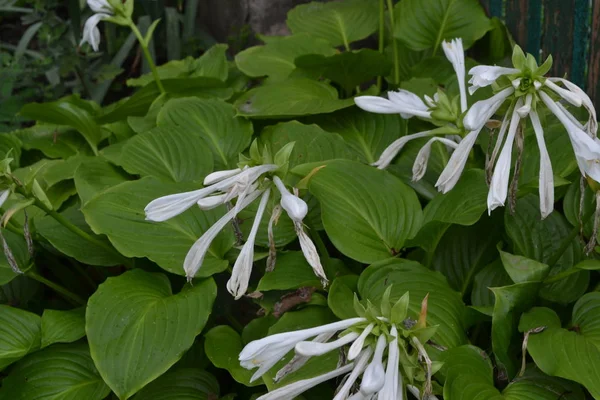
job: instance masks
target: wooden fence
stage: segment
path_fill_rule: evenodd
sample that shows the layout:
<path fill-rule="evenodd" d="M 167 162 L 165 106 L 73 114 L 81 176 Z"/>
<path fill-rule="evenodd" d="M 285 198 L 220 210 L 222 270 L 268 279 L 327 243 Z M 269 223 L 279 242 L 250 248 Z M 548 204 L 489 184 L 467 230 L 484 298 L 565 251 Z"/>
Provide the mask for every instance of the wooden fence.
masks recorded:
<path fill-rule="evenodd" d="M 522 48 L 543 61 L 548 54 L 553 54 L 554 63 L 552 74 L 558 77 L 566 74 L 567 78 L 586 90 L 598 109 L 600 105 L 600 0 L 480 0 L 489 16 L 498 17 L 504 21 L 515 40 Z"/>

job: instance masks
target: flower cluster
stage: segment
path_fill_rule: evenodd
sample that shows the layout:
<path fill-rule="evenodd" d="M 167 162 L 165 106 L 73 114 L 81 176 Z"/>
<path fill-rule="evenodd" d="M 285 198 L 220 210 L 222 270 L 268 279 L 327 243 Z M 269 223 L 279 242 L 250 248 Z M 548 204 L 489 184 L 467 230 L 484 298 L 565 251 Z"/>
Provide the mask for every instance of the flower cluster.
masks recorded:
<path fill-rule="evenodd" d="M 355 297 L 355 308 L 359 317 L 347 319 L 333 323 L 308 329 L 276 334 L 249 343 L 239 355 L 240 365 L 247 369 L 259 368 L 251 378 L 251 382 L 261 377 L 294 349 L 295 355 L 275 376 L 276 382 L 303 366 L 310 357 L 322 355 L 337 349 L 347 348 L 343 363 L 333 370 L 317 377 L 297 381 L 279 388 L 262 396 L 258 400 L 268 400 L 291 399 L 322 382 L 347 374 L 346 378 L 337 390 L 334 400 L 356 399 L 369 399 L 394 400 L 403 398 L 406 388 L 414 393 L 419 391 L 414 384 L 418 382 L 423 386 L 422 393 L 432 395 L 431 377 L 442 365 L 431 361 L 423 345 L 435 334 L 435 327 L 426 327 L 427 299 L 423 301 L 422 311 L 418 321 L 407 318 L 409 297 L 408 292 L 393 305 L 389 301 L 391 286 L 383 296 L 380 311 L 368 303 L 365 309 Z M 337 339 L 329 341 L 337 333 Z"/>
<path fill-rule="evenodd" d="M 124 2 L 118 0 L 87 0 L 87 4 L 94 13 L 92 16 L 87 19 L 85 23 L 80 46 L 88 42 L 92 47 L 94 51 L 98 51 L 100 42 L 100 32 L 97 26 L 101 20 L 107 20 L 125 26 L 130 19 L 133 11 L 133 0 L 128 0 Z"/>
<path fill-rule="evenodd" d="M 275 173 L 281 166 L 276 164 L 263 164 L 253 166 L 245 165 L 241 168 L 214 172 L 204 178 L 204 188 L 193 191 L 168 195 L 154 200 L 145 207 L 146 219 L 151 221 L 160 222 L 173 218 L 195 205 L 204 210 L 209 210 L 236 200 L 235 205 L 196 241 L 186 255 L 183 267 L 188 280 L 192 279 L 201 267 L 212 242 L 221 231 L 236 218 L 237 214 L 260 197 L 259 205 L 250 231 L 233 267 L 232 275 L 227 284 L 227 290 L 238 299 L 247 291 L 253 264 L 255 242 L 259 227 L 269 200 L 274 193 L 272 189 L 274 185 L 281 197 L 280 204 L 293 222 L 305 258 L 325 286 L 327 279 L 314 244 L 306 233 L 302 222 L 308 211 L 308 206 L 303 200 L 288 191 L 283 182 Z M 272 241 L 272 218 L 269 224 L 269 236 Z"/>

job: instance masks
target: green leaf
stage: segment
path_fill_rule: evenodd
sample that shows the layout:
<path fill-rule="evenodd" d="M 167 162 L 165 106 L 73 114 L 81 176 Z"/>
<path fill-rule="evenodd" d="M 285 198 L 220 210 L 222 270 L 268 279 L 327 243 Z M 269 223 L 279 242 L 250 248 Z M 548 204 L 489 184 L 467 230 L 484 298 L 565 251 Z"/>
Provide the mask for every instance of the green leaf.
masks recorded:
<path fill-rule="evenodd" d="M 370 164 L 374 163 L 385 149 L 389 145 L 395 140 L 407 133 L 407 121 L 403 119 L 398 115 L 392 114 L 379 114 L 366 112 L 356 107 L 346 109 L 325 115 L 321 115 L 311 119 L 325 130 L 331 132 L 338 133 L 343 138 L 360 161 Z"/>
<path fill-rule="evenodd" d="M 199 237 L 224 214 L 224 206 L 208 211 L 202 211 L 195 207 L 168 221 L 157 223 L 145 220 L 144 208 L 150 201 L 168 194 L 184 192 L 198 188 L 194 185 L 161 182 L 150 176 L 136 181 L 123 183 L 105 191 L 88 202 L 82 209 L 86 219 L 92 230 L 98 234 L 106 234 L 111 242 L 120 253 L 127 257 L 147 257 L 169 272 L 184 276 L 183 262 L 188 250 Z M 234 242 L 232 229 L 226 229 L 214 240 L 197 277 L 206 277 L 226 269 L 229 264 L 223 258 Z"/>
<path fill-rule="evenodd" d="M 38 400 L 52 399 L 71 400 L 85 399 L 90 400 L 101 400 L 110 394 L 110 389 L 102 380 L 95 367 L 86 344 L 71 345 L 56 345 L 34 353 L 18 363 L 11 371 L 10 375 L 3 380 L 3 386 L 0 390 L 0 399 L 5 400 L 19 399 Z"/>
<path fill-rule="evenodd" d="M 160 19 L 156 19 L 152 23 L 148 28 L 145 34 L 144 39 L 145 44 L 147 47 L 152 39 L 152 37 L 154 32 L 156 28 L 160 22 Z"/>
<path fill-rule="evenodd" d="M 300 56 L 295 59 L 296 66 L 308 71 L 314 72 L 319 76 L 340 84 L 346 93 L 351 93 L 355 87 L 372 79 L 379 76 L 385 76 L 389 73 L 391 66 L 387 59 L 383 54 L 371 49 L 363 49 L 331 55 L 311 54 Z"/>
<path fill-rule="evenodd" d="M 214 78 L 224 82 L 227 80 L 229 70 L 226 52 L 228 48 L 228 44 L 215 44 L 200 57 L 194 61 L 191 77 L 201 77 Z"/>
<path fill-rule="evenodd" d="M 490 307 L 494 305 L 494 295 L 490 288 L 497 287 L 507 286 L 513 283 L 511 279 L 505 270 L 500 260 L 498 259 L 485 267 L 475 275 L 473 286 L 471 293 L 471 302 L 473 306 L 482 307 Z"/>
<path fill-rule="evenodd" d="M 69 222 L 89 235 L 105 245 L 100 245 L 89 241 L 74 233 L 49 215 L 36 219 L 36 227 L 39 233 L 54 246 L 57 250 L 66 255 L 74 258 L 78 261 L 85 264 L 103 266 L 113 266 L 122 264 L 124 261 L 124 257 L 120 257 L 115 250 L 111 252 L 112 246 L 106 237 L 95 235 L 86 222 L 83 213 L 76 207 L 70 207 L 59 214 Z"/>
<path fill-rule="evenodd" d="M 100 126 L 95 122 L 94 117 L 88 109 L 80 107 L 80 101 L 76 102 L 69 98 L 65 98 L 55 102 L 45 103 L 31 103 L 26 105 L 21 109 L 20 114 L 25 117 L 49 124 L 66 125 L 73 127 L 84 137 L 95 153 L 97 150 L 97 145 L 102 138 L 102 134 Z"/>
<path fill-rule="evenodd" d="M 79 196 L 83 205 L 87 204 L 87 202 L 99 194 L 110 188 L 126 181 L 127 177 L 117 168 L 100 158 L 95 158 L 83 162 L 77 169 L 74 176 L 75 184 Z"/>
<path fill-rule="evenodd" d="M 354 295 L 357 290 L 358 275 L 347 275 L 345 276 L 337 277 L 330 286 L 327 298 L 328 300 L 328 305 L 332 312 L 340 319 L 346 319 L 356 317 L 357 315 L 352 304 Z"/>
<path fill-rule="evenodd" d="M 515 214 L 511 216 L 507 209 L 505 213 L 505 221 L 506 231 L 513 244 L 513 253 L 522 256 L 545 263 L 556 253 L 562 243 L 558 238 L 566 238 L 572 229 L 561 214 L 554 212 L 542 221 L 539 215 L 539 200 L 537 196 L 527 195 L 517 201 Z M 544 299 L 564 304 L 577 300 L 587 289 L 589 282 L 589 271 L 581 271 L 557 282 L 544 285 L 540 291 L 540 296 Z M 578 239 L 576 237 L 554 266 L 550 268 L 549 277 L 570 268 L 580 260 L 582 252 Z"/>
<path fill-rule="evenodd" d="M 275 246 L 280 247 L 287 245 L 297 239 L 297 237 L 293 223 L 285 211 L 280 216 L 278 222 L 273 227 L 273 235 Z M 255 243 L 260 246 L 269 247 L 268 230 L 268 224 L 274 207 L 280 203 L 280 199 L 272 195 L 267 204 L 264 216 L 261 220 L 257 234 Z M 255 217 L 259 202 L 255 201 L 239 213 L 237 217 L 241 220 L 240 229 L 244 237 L 247 237 L 250 232 L 252 223 Z M 246 223 L 243 221 L 249 221 Z"/>
<path fill-rule="evenodd" d="M 329 56 L 335 54 L 336 50 L 325 40 L 312 37 L 304 32 L 300 34 L 284 37 L 278 40 L 271 41 L 264 45 L 251 47 L 238 53 L 235 57 L 235 62 L 238 68 L 245 74 L 252 77 L 256 77 L 267 76 L 274 80 L 278 81 L 287 78 L 296 67 L 294 61 L 297 57 L 310 54 L 317 54 L 325 56 Z"/>
<path fill-rule="evenodd" d="M 344 141 L 339 135 L 325 131 L 316 125 L 306 125 L 302 124 L 297 121 L 279 123 L 267 127 L 261 132 L 260 141 L 270 147 L 271 154 L 275 154 L 289 143 L 294 142 L 295 143 L 289 159 L 289 169 L 292 169 L 298 165 L 336 159 L 348 159 L 353 157 L 349 149 Z"/>
<path fill-rule="evenodd" d="M 89 299 L 86 314 L 86 329 L 92 357 L 103 379 L 117 395 L 121 399 L 127 399 L 147 384 L 167 371 L 193 343 L 195 338 L 202 330 L 212 310 L 213 302 L 216 296 L 216 286 L 212 278 L 198 283 L 193 286 L 185 286 L 180 293 L 173 296 L 170 283 L 166 275 L 148 273 L 141 270 L 131 270 L 117 277 L 108 278 Z"/>
<path fill-rule="evenodd" d="M 306 33 L 314 37 L 326 40 L 333 46 L 345 45 L 347 49 L 349 43 L 366 38 L 376 31 L 378 26 L 378 10 L 377 3 L 360 0 L 348 0 L 341 2 L 332 2 L 328 3 L 314 2 L 297 6 L 287 13 L 287 24 L 293 34 Z"/>
<path fill-rule="evenodd" d="M 137 400 L 210 400 L 219 396 L 219 385 L 217 380 L 214 376 L 207 372 L 199 369 L 191 368 L 185 368 L 168 372 L 146 386 L 133 398 Z"/>
<path fill-rule="evenodd" d="M 257 289 L 259 291 L 296 289 L 302 287 L 310 286 L 317 287 L 321 287 L 320 281 L 313 271 L 301 252 L 294 251 L 277 255 L 277 259 L 275 269 L 271 272 L 266 272 L 259 282 Z"/>
<path fill-rule="evenodd" d="M 309 182 L 309 190 L 320 200 L 323 224 L 333 244 L 345 255 L 363 263 L 370 263 L 388 258 L 400 252 L 406 241 L 414 235 L 421 226 L 422 214 L 419 202 L 414 192 L 407 186 L 388 172 L 380 170 L 351 161 L 335 161 L 320 170 L 312 176 Z"/>
<path fill-rule="evenodd" d="M 178 182 L 193 181 L 200 181 L 209 173 L 213 171 L 213 155 L 210 149 L 200 135 L 190 130 L 183 130 L 176 126 L 172 127 L 165 125 L 137 135 L 131 139 L 123 146 L 120 158 L 120 164 L 127 172 L 144 176 L 153 176 L 163 180 Z"/>
<path fill-rule="evenodd" d="M 237 163 L 239 153 L 246 149 L 250 143 L 253 130 L 251 123 L 243 118 L 235 117 L 233 108 L 230 104 L 216 100 L 206 100 L 191 98 L 182 98 L 168 101 L 159 113 L 157 121 L 158 126 L 168 126 L 170 131 L 175 127 L 179 130 L 198 135 L 212 151 L 216 169 L 233 168 Z"/>
<path fill-rule="evenodd" d="M 462 38 L 465 49 L 470 47 L 475 41 L 484 36 L 487 31 L 491 29 L 491 24 L 479 2 L 475 0 L 407 0 L 399 3 L 398 8 L 399 17 L 395 23 L 394 36 L 402 41 L 410 48 L 414 50 L 424 50 L 433 48 L 434 55 L 443 41 L 455 38 Z"/>
<path fill-rule="evenodd" d="M 600 365 L 597 361 L 600 357 L 600 332 L 598 323 L 600 304 L 600 292 L 585 294 L 576 304 L 573 310 L 573 330 L 561 329 L 560 320 L 554 311 L 546 308 L 534 308 L 522 316 L 518 329 L 523 332 L 542 326 L 547 327 L 540 333 L 533 333 L 529 335 L 527 350 L 539 368 L 545 373 L 551 376 L 556 376 L 572 380 L 581 384 L 586 387 L 595 399 L 600 399 Z"/>
<path fill-rule="evenodd" d="M 20 359 L 29 353 L 39 349 L 41 341 L 41 319 L 38 315 L 19 309 L 4 305 L 0 305 L 0 372 L 7 366 Z"/>
<path fill-rule="evenodd" d="M 432 340 L 436 343 L 449 348 L 461 345 L 468 342 L 464 331 L 464 321 L 466 309 L 459 294 L 450 288 L 444 276 L 437 272 L 432 271 L 415 262 L 401 259 L 391 259 L 370 266 L 363 271 L 358 282 L 358 291 L 363 299 L 367 299 L 376 305 L 380 302 L 387 287 L 392 286 L 390 299 L 393 304 L 408 291 L 410 296 L 409 311 L 409 316 L 414 319 L 418 318 L 421 308 L 421 303 L 424 297 L 429 294 L 427 321 L 429 326 L 440 325 Z"/>
<path fill-rule="evenodd" d="M 45 309 L 42 315 L 41 324 L 41 347 L 44 348 L 55 343 L 70 343 L 78 340 L 85 336 L 85 308 L 79 308 L 67 311 L 62 311 L 49 309 Z"/>
<path fill-rule="evenodd" d="M 29 265 L 30 256 L 28 250 L 24 237 L 3 229 L 2 228 L 2 233 L 15 258 L 17 264 L 23 272 L 26 270 Z M 11 267 L 4 253 L 0 257 L 0 285 L 4 285 L 8 283 L 18 276 Z"/>
<path fill-rule="evenodd" d="M 549 268 L 548 265 L 544 264 L 526 257 L 514 255 L 501 251 L 499 251 L 502 262 L 507 273 L 515 283 L 536 282 L 541 282 L 546 277 Z"/>
<path fill-rule="evenodd" d="M 254 386 L 262 384 L 260 380 L 250 383 L 250 379 L 253 374 L 253 372 L 244 368 L 239 364 L 238 357 L 243 347 L 243 345 L 239 334 L 229 326 L 225 325 L 221 325 L 213 328 L 204 335 L 205 339 L 205 352 L 212 363 L 218 368 L 226 369 L 236 381 L 248 386 Z"/>
<path fill-rule="evenodd" d="M 492 344 L 498 370 L 501 376 L 506 376 L 509 381 L 514 377 L 517 371 L 517 363 L 514 357 L 520 347 L 522 338 L 516 336 L 516 328 L 518 325 L 518 319 L 522 312 L 530 308 L 537 298 L 536 294 L 540 286 L 540 282 L 524 282 L 508 286 L 493 288 L 489 289 L 494 293 L 495 301 L 492 317 Z"/>
<path fill-rule="evenodd" d="M 43 124 L 39 123 L 33 126 L 16 131 L 13 133 L 22 143 L 23 148 L 27 150 L 40 150 L 49 158 L 65 158 L 81 153 L 91 153 L 85 139 L 72 128 L 67 126 Z"/>
<path fill-rule="evenodd" d="M 238 115 L 242 116 L 260 118 L 281 118 L 315 114 L 328 113 L 348 107 L 354 104 L 353 99 L 338 100 L 337 90 L 325 83 L 306 78 L 291 78 L 275 85 L 265 85 L 250 90 L 238 98 L 234 104 Z"/>

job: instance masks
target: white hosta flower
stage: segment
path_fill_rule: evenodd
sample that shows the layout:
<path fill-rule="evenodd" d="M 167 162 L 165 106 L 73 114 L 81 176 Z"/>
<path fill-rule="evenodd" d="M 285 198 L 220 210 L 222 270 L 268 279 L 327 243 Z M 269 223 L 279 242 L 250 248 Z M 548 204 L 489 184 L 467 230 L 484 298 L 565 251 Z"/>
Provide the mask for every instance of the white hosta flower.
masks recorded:
<path fill-rule="evenodd" d="M 533 96 L 531 93 L 526 95 L 526 97 L 525 104 L 517 109 L 516 111 L 519 115 L 521 118 L 525 118 L 530 113 Z"/>
<path fill-rule="evenodd" d="M 354 365 L 354 367 L 346 380 L 337 393 L 333 400 L 345 400 L 347 397 L 354 384 L 357 380 L 363 373 L 367 367 L 368 363 L 373 351 L 369 346 L 359 354 L 356 358 Z"/>
<path fill-rule="evenodd" d="M 582 97 L 571 91 L 563 88 L 557 85 L 550 79 L 546 79 L 543 84 L 549 88 L 561 97 L 566 100 L 570 103 L 579 108 L 583 103 Z"/>
<path fill-rule="evenodd" d="M 551 112 L 556 115 L 567 131 L 575 154 L 576 159 L 582 175 L 590 177 L 600 183 L 600 140 L 590 137 L 587 133 L 579 128 L 568 116 L 547 94 L 540 92 L 539 94 L 541 99 Z"/>
<path fill-rule="evenodd" d="M 197 203 L 198 207 L 202 210 L 210 210 L 215 208 L 223 204 L 224 204 L 224 200 L 226 196 L 225 194 L 220 194 L 222 195 L 218 195 L 206 197 L 197 201 Z"/>
<path fill-rule="evenodd" d="M 590 136 L 595 137 L 597 136 L 598 125 L 596 111 L 593 103 L 589 96 L 580 88 L 573 83 L 565 79 L 561 78 L 549 78 L 547 79 L 553 82 L 559 82 L 565 85 L 568 89 L 579 97 L 582 101 L 583 106 L 585 107 L 588 112 L 589 116 L 588 122 L 583 129 L 586 130 Z"/>
<path fill-rule="evenodd" d="M 449 160 L 448 163 L 440 175 L 435 185 L 441 193 L 446 193 L 454 187 L 458 181 L 463 171 L 470 152 L 482 128 L 480 129 L 469 133 L 457 146 Z"/>
<path fill-rule="evenodd" d="M 325 354 L 333 350 L 341 347 L 352 342 L 359 337 L 359 334 L 355 332 L 351 332 L 347 334 L 342 336 L 338 339 L 334 341 L 325 343 L 316 343 L 312 341 L 305 341 L 297 343 L 295 347 L 295 352 L 300 355 L 305 357 L 316 356 L 320 355 Z"/>
<path fill-rule="evenodd" d="M 494 66 L 479 65 L 481 66 L 472 67 L 468 74 L 472 76 L 469 82 L 472 86 L 469 87 L 469 91 L 471 95 L 480 88 L 489 86 L 495 82 L 500 76 L 519 73 L 520 70 L 513 68 L 509 68 Z"/>
<path fill-rule="evenodd" d="M 88 42 L 92 47 L 94 51 L 99 51 L 100 36 L 100 32 L 97 26 L 100 21 L 112 17 L 114 13 L 114 9 L 107 0 L 88 0 L 87 3 L 94 13 L 85 23 L 80 46 Z"/>
<path fill-rule="evenodd" d="M 278 371 L 274 379 L 275 384 L 276 383 L 289 374 L 296 371 L 306 364 L 306 363 L 310 358 L 312 356 L 304 356 L 296 353 L 292 359 L 283 367 Z M 310 342 L 315 343 L 323 343 L 328 341 L 336 332 L 327 332 L 318 335 Z"/>
<path fill-rule="evenodd" d="M 190 280 L 194 277 L 200 268 L 212 242 L 224 227 L 227 226 L 236 215 L 235 209 L 232 209 L 223 216 L 204 233 L 192 246 L 188 252 L 184 261 L 184 269 L 187 279 Z M 260 191 L 255 191 L 245 198 L 240 208 L 243 209 L 259 197 L 261 193 Z"/>
<path fill-rule="evenodd" d="M 304 219 L 308 212 L 308 208 L 307 204 L 303 200 L 289 192 L 279 177 L 275 176 L 274 175 L 273 180 L 275 184 L 281 195 L 281 204 L 282 208 L 286 211 L 289 217 L 294 221 L 298 221 L 300 222 Z"/>
<path fill-rule="evenodd" d="M 465 112 L 467 109 L 467 100 L 465 78 L 465 64 L 463 44 L 461 38 L 451 40 L 450 42 L 445 41 L 442 43 L 442 47 L 447 58 L 452 64 L 456 74 L 459 86 L 461 106 L 461 112 Z"/>
<path fill-rule="evenodd" d="M 265 394 L 257 398 L 256 400 L 289 400 L 297 397 L 297 396 L 319 384 L 338 377 L 351 371 L 355 368 L 354 363 L 350 363 L 334 370 L 319 376 L 312 378 L 300 380 L 279 388 L 271 392 Z"/>
<path fill-rule="evenodd" d="M 431 115 L 426 104 L 416 95 L 406 90 L 401 89 L 396 92 L 392 91 L 388 92 L 388 99 L 376 96 L 363 96 L 355 97 L 354 100 L 358 107 L 366 111 L 383 114 L 400 114 L 403 118 L 407 119 L 414 116 L 429 119 Z"/>
<path fill-rule="evenodd" d="M 363 330 L 358 338 L 354 341 L 349 350 L 348 355 L 348 360 L 353 360 L 359 355 L 363 348 L 366 339 L 371 332 L 375 326 L 375 324 L 371 323 Z"/>
<path fill-rule="evenodd" d="M 385 381 L 383 389 L 379 393 L 378 400 L 402 400 L 403 393 L 402 384 L 402 376 L 399 372 L 399 358 L 398 335 L 397 329 L 394 325 L 390 331 L 390 334 L 393 338 L 388 347 L 388 357 L 385 374 Z"/>
<path fill-rule="evenodd" d="M 437 137 L 433 137 L 421 148 L 415 159 L 412 170 L 413 174 L 412 180 L 415 182 L 420 180 L 425 174 L 427 169 L 428 160 L 431 153 L 431 148 L 434 142 L 438 141 L 444 144 L 451 149 L 455 149 L 458 145 L 456 142 L 445 138 Z"/>
<path fill-rule="evenodd" d="M 382 153 L 379 159 L 375 163 L 371 164 L 379 169 L 386 169 L 389 165 L 400 151 L 409 141 L 420 138 L 430 136 L 433 134 L 432 131 L 426 131 L 413 134 L 403 136 L 390 144 Z"/>
<path fill-rule="evenodd" d="M 255 218 L 246 242 L 243 247 L 234 265 L 231 277 L 227 283 L 227 290 L 234 296 L 236 300 L 240 298 L 246 293 L 252 270 L 254 254 L 254 245 L 256 237 L 261 220 L 266 208 L 270 193 L 270 189 L 266 189 L 262 196 Z"/>
<path fill-rule="evenodd" d="M 251 342 L 246 345 L 239 356 L 240 365 L 247 369 L 259 368 L 250 380 L 253 381 L 259 378 L 270 369 L 300 342 L 304 341 L 312 337 L 326 333 L 334 333 L 348 328 L 354 325 L 364 322 L 366 318 L 352 318 L 321 326 L 302 330 L 276 334 L 257 340 Z"/>
<path fill-rule="evenodd" d="M 509 96 L 514 93 L 514 88 L 510 87 L 507 87 L 493 96 L 487 99 L 479 101 L 473 104 L 465 116 L 463 122 L 465 128 L 470 131 L 475 131 L 480 130 L 495 113 Z"/>
<path fill-rule="evenodd" d="M 7 200 L 11 193 L 10 189 L 5 189 L 1 191 L 0 192 L 0 207 L 2 207 L 2 206 L 6 200 Z"/>
<path fill-rule="evenodd" d="M 386 347 L 387 343 L 385 335 L 380 335 L 378 338 L 372 360 L 367 367 L 363 375 L 360 387 L 360 392 L 366 396 L 379 392 L 384 387 L 385 381 L 385 371 L 383 363 L 383 353 Z"/>
<path fill-rule="evenodd" d="M 489 213 L 499 206 L 503 206 L 508 194 L 508 188 L 511 165 L 511 161 L 512 149 L 519 123 L 521 118 L 517 110 L 522 106 L 522 101 L 519 100 L 512 115 L 508 132 L 505 142 L 495 167 L 491 182 L 487 200 Z"/>
<path fill-rule="evenodd" d="M 236 169 L 216 171 L 206 176 L 203 182 L 204 185 L 207 186 L 211 185 L 236 175 L 242 172 L 242 169 L 236 167 Z"/>
<path fill-rule="evenodd" d="M 553 171 L 549 155 L 544 138 L 544 132 L 539 119 L 537 112 L 533 111 L 529 114 L 540 152 L 539 192 L 540 202 L 540 208 L 542 219 L 547 217 L 553 210 L 554 204 L 554 188 Z"/>

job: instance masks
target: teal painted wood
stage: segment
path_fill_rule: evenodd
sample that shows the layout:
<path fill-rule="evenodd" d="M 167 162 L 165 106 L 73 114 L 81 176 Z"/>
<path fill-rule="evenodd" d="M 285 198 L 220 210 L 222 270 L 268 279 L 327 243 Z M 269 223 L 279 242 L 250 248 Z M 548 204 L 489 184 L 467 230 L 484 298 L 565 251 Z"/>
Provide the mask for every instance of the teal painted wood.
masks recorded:
<path fill-rule="evenodd" d="M 539 54 L 541 38 L 542 0 L 532 0 L 528 1 L 516 0 L 506 0 L 506 12 L 505 20 L 508 28 L 517 43 L 526 51 L 532 54 L 539 60 Z"/>
<path fill-rule="evenodd" d="M 561 76 L 565 75 L 569 78 L 571 77 L 573 54 L 573 37 L 575 0 L 544 0 L 543 30 L 542 39 L 542 59 L 545 59 L 550 53 L 553 57 L 554 63 L 550 73 L 554 76 Z"/>
<path fill-rule="evenodd" d="M 597 109 L 600 107 L 600 0 L 594 0 L 593 4 L 591 20 L 591 34 L 589 42 L 587 73 L 587 84 L 586 90 L 588 94 L 594 102 Z"/>
<path fill-rule="evenodd" d="M 571 79 L 574 83 L 583 88 L 585 84 L 585 76 L 587 68 L 587 60 L 590 41 L 589 32 L 591 9 L 589 0 L 575 0 L 574 19 L 573 48 L 573 53 Z"/>

